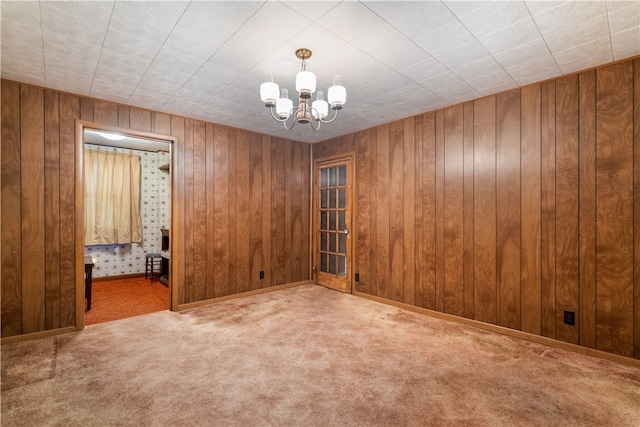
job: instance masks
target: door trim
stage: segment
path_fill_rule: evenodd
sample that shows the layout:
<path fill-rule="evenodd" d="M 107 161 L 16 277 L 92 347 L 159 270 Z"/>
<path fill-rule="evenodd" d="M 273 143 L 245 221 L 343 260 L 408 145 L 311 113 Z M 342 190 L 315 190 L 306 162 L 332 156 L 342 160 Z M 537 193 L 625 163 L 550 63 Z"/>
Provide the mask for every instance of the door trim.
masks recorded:
<path fill-rule="evenodd" d="M 311 219 L 311 257 L 312 279 L 314 284 L 318 284 L 318 275 L 317 266 L 319 253 L 318 249 L 319 241 L 319 236 L 317 232 L 318 226 L 316 213 L 319 206 L 319 196 L 316 190 L 316 183 L 319 178 L 317 172 L 322 165 L 340 162 L 345 162 L 350 170 L 348 177 L 347 196 L 347 200 L 351 200 L 351 216 L 348 220 L 349 236 L 347 239 L 347 252 L 351 256 L 347 258 L 348 262 L 347 267 L 347 276 L 348 286 L 347 293 L 354 293 L 354 279 L 356 263 L 356 254 L 355 250 L 357 241 L 357 205 L 355 197 L 356 191 L 356 156 L 354 151 L 317 158 L 312 158 L 311 201 L 311 208 L 312 212 Z"/>

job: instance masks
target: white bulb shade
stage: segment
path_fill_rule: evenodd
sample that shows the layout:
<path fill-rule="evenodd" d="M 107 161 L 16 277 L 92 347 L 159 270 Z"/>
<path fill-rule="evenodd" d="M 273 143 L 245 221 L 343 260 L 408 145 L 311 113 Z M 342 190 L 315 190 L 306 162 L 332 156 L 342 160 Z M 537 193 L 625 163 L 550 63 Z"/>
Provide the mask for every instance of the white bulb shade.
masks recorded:
<path fill-rule="evenodd" d="M 328 114 L 328 103 L 322 99 L 318 99 L 312 102 L 312 111 L 314 115 L 315 119 L 319 117 L 321 119 L 327 116 Z"/>
<path fill-rule="evenodd" d="M 280 118 L 288 118 L 293 107 L 293 103 L 290 99 L 286 98 L 281 98 L 277 101 L 276 108 L 276 112 Z"/>
<path fill-rule="evenodd" d="M 273 82 L 265 82 L 260 85 L 260 94 L 262 101 L 266 103 L 271 102 L 275 103 L 278 98 L 280 92 L 279 88 L 277 84 Z"/>
<path fill-rule="evenodd" d="M 306 71 L 302 71 L 297 73 L 296 78 L 296 89 L 304 98 L 309 98 L 312 93 L 316 91 L 316 76 L 312 72 Z"/>
<path fill-rule="evenodd" d="M 343 86 L 335 85 L 328 88 L 328 101 L 332 106 L 337 105 L 343 105 L 346 101 L 346 90 Z"/>

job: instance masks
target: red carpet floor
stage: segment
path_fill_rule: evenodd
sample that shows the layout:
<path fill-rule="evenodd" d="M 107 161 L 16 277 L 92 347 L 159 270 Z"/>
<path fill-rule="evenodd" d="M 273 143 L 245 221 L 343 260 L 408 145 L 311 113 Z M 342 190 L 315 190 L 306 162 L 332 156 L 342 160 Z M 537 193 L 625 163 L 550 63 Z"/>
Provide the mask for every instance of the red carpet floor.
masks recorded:
<path fill-rule="evenodd" d="M 143 277 L 105 281 L 94 281 L 92 285 L 92 297 L 91 310 L 85 312 L 85 325 L 96 324 L 160 311 L 169 309 L 169 290 L 156 279 L 153 283 Z"/>

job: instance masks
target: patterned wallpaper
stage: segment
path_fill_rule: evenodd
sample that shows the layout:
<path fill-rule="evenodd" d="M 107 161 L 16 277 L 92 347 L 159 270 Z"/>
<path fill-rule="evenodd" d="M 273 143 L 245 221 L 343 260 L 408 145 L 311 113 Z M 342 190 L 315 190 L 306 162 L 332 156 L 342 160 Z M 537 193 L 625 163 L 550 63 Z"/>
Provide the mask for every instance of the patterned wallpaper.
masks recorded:
<path fill-rule="evenodd" d="M 85 246 L 85 255 L 90 255 L 94 259 L 93 277 L 109 277 L 141 273 L 145 272 L 145 254 L 151 252 L 161 252 L 161 228 L 169 228 L 170 222 L 170 174 L 166 171 L 160 170 L 159 166 L 169 163 L 170 157 L 169 152 L 151 152 L 85 144 L 85 148 L 107 151 L 114 151 L 124 153 L 133 153 L 139 155 L 141 159 L 141 210 L 143 233 L 143 243 L 136 243 L 117 245 L 101 245 Z"/>

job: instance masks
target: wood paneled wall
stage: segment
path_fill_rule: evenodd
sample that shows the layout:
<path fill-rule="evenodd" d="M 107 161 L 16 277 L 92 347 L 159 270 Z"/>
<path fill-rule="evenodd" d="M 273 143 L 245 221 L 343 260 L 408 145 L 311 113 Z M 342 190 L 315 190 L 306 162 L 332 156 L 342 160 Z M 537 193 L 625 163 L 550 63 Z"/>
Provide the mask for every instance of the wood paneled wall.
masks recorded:
<path fill-rule="evenodd" d="M 314 145 L 314 158 L 355 150 L 357 158 L 356 189 L 357 214 L 356 253 L 357 291 L 628 357 L 640 358 L 640 60 L 635 59 L 453 106 Z M 564 310 L 575 312 L 575 326 L 564 324 Z"/>
<path fill-rule="evenodd" d="M 76 155 L 75 122 L 79 120 L 175 137 L 171 174 L 174 174 L 172 243 L 175 256 L 172 261 L 180 305 L 272 286 L 310 279 L 310 247 L 309 236 L 311 147 L 306 144 L 171 115 L 68 94 L 3 80 L 1 97 L 2 107 L 1 224 L 2 338 L 75 326 L 75 284 L 76 252 L 75 220 L 75 159 Z M 264 280 L 259 278 L 259 271 L 265 271 Z"/>

